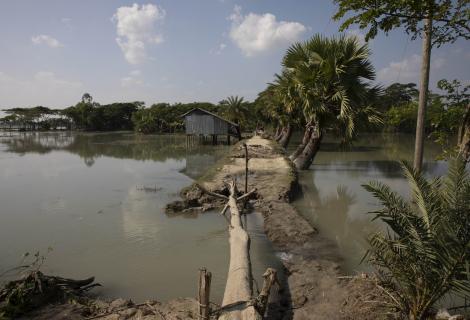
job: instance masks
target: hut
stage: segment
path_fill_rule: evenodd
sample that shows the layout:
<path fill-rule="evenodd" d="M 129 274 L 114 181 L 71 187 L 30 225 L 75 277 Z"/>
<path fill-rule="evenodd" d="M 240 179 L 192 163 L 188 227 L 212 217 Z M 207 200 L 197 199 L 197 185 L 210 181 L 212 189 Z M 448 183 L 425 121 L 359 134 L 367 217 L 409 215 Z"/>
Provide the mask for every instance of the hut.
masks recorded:
<path fill-rule="evenodd" d="M 230 142 L 230 135 L 240 139 L 241 137 L 240 129 L 238 125 L 215 114 L 201 108 L 195 108 L 180 116 L 184 117 L 185 127 L 185 131 L 188 138 L 193 137 L 199 137 L 203 139 L 210 136 L 212 139 L 212 143 L 216 144 L 219 136 L 226 136 L 228 145 Z"/>

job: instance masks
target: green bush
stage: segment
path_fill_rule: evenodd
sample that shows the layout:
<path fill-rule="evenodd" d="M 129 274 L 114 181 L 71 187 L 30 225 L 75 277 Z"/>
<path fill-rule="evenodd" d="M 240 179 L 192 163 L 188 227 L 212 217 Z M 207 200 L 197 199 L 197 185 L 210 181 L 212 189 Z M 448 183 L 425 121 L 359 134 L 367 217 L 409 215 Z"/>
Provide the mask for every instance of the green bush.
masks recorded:
<path fill-rule="evenodd" d="M 378 232 L 369 237 L 370 249 L 365 258 L 377 268 L 381 288 L 388 297 L 392 307 L 411 319 L 425 319 L 433 313 L 433 307 L 446 293 L 454 293 L 468 298 L 470 294 L 470 178 L 462 160 L 455 160 L 451 163 L 447 177 L 426 180 L 422 174 L 417 174 L 408 164 L 403 164 L 403 170 L 411 189 L 411 201 L 407 201 L 399 194 L 391 190 L 388 186 L 378 182 L 373 182 L 363 186 L 381 202 L 383 208 L 374 212 L 376 219 L 380 219 L 388 228 L 387 232 Z"/>

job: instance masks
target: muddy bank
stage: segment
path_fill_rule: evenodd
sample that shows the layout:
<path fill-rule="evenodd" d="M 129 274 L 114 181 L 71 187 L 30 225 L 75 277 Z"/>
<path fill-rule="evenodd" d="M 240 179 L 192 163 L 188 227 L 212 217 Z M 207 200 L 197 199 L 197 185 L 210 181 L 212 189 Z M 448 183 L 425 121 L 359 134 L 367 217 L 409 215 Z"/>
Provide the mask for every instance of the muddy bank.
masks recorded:
<path fill-rule="evenodd" d="M 161 303 L 156 301 L 149 301 L 139 304 L 135 304 L 130 300 L 118 299 L 106 302 L 101 300 L 90 300 L 88 304 L 80 303 L 66 303 L 49 305 L 31 312 L 17 319 L 52 320 L 81 320 L 85 319 L 118 320 L 138 319 L 147 320 L 159 320 L 163 319 L 170 320 L 198 319 L 196 300 L 189 298 L 175 299 L 165 303 Z"/>
<path fill-rule="evenodd" d="M 248 189 L 257 188 L 257 198 L 249 201 L 255 211 L 261 212 L 264 218 L 264 229 L 267 236 L 277 250 L 285 269 L 281 271 L 285 274 L 283 288 L 270 313 L 270 319 L 373 319 L 380 318 L 382 313 L 375 307 L 364 302 L 377 297 L 369 279 L 343 277 L 340 272 L 341 259 L 334 243 L 322 237 L 297 211 L 290 203 L 298 187 L 296 169 L 276 142 L 256 136 L 244 142 L 248 145 L 249 161 L 249 174 Z M 182 191 L 183 200 L 171 204 L 166 208 L 169 213 L 180 211 L 205 210 L 223 205 L 222 203 L 207 195 L 198 188 L 198 184 L 208 190 L 223 193 L 227 192 L 225 184 L 232 176 L 237 178 L 240 191 L 244 188 L 245 159 L 243 146 L 239 144 L 234 146 L 228 157 L 196 183 Z"/>
<path fill-rule="evenodd" d="M 107 301 L 91 297 L 88 290 L 102 285 L 94 282 L 94 277 L 78 280 L 46 275 L 39 271 L 37 264 L 30 266 L 23 266 L 26 268 L 17 279 L 9 281 L 0 288 L 0 319 L 27 319 L 46 320 L 53 319 L 57 320 L 62 319 L 82 320 L 87 319 L 123 320 L 128 319 L 197 319 L 197 302 L 191 298 L 171 300 L 165 303 L 149 300 L 143 303 L 135 304 L 130 300 L 118 299 Z"/>

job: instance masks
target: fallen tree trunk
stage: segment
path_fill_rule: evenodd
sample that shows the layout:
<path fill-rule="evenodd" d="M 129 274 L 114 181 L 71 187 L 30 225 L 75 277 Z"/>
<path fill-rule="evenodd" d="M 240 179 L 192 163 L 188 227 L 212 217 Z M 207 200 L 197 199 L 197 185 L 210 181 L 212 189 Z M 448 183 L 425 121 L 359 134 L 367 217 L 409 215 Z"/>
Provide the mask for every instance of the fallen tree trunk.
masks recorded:
<path fill-rule="evenodd" d="M 263 276 L 265 279 L 262 291 L 257 297 L 253 297 L 253 291 L 252 286 L 253 280 L 250 257 L 250 239 L 246 230 L 244 229 L 237 203 L 243 201 L 256 192 L 256 188 L 238 197 L 238 193 L 236 184 L 233 179 L 229 184 L 230 195 L 228 197 L 208 190 L 200 186 L 202 191 L 215 197 L 228 199 L 228 201 L 220 213 L 227 219 L 229 228 L 230 260 L 228 275 L 222 303 L 221 307 L 212 313 L 218 315 L 217 320 L 261 320 L 267 308 L 271 287 L 275 284 L 280 284 L 277 280 L 276 271 L 269 267 Z M 200 309 L 200 317 L 204 318 L 208 315 L 200 308 L 208 305 L 206 297 L 199 299 Z M 230 219 L 225 216 L 225 212 L 230 209 Z"/>
<path fill-rule="evenodd" d="M 231 216 L 229 229 L 230 255 L 230 262 L 228 275 L 222 305 L 223 312 L 218 318 L 222 320 L 234 319 L 247 320 L 262 319 L 262 317 L 257 311 L 251 302 L 252 298 L 252 278 L 250 257 L 249 253 L 250 245 L 250 239 L 247 232 L 243 229 L 242 222 L 239 210 L 237 206 L 237 194 L 236 185 L 233 180 L 230 184 L 230 195 L 228 201 Z"/>

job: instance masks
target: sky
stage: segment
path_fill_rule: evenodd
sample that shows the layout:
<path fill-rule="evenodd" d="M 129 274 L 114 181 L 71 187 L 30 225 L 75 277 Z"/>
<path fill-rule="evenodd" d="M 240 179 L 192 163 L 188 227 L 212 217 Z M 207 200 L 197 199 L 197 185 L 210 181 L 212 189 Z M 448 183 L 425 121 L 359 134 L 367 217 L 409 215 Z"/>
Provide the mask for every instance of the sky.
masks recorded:
<path fill-rule="evenodd" d="M 180 102 L 207 101 L 215 103 L 230 95 L 238 95 L 252 101 L 281 68 L 280 62 L 285 50 L 296 41 L 305 40 L 317 33 L 331 36 L 339 34 L 339 22 L 331 20 L 336 8 L 331 0 L 154 0 L 141 1 L 103 0 L 30 0 L 0 1 L 0 108 L 43 106 L 54 108 L 64 108 L 77 103 L 84 92 L 89 92 L 98 103 L 130 101 L 143 101 L 148 105 L 159 102 Z M 372 52 L 371 59 L 376 70 L 378 82 L 385 85 L 395 82 L 419 82 L 421 39 L 413 41 L 400 28 L 387 35 L 381 34 L 369 43 Z M 470 78 L 470 44 L 461 40 L 432 50 L 430 87 L 434 89 L 439 78 L 456 79 L 468 82 Z M 352 26 L 346 33 L 363 39 L 364 31 Z"/>

